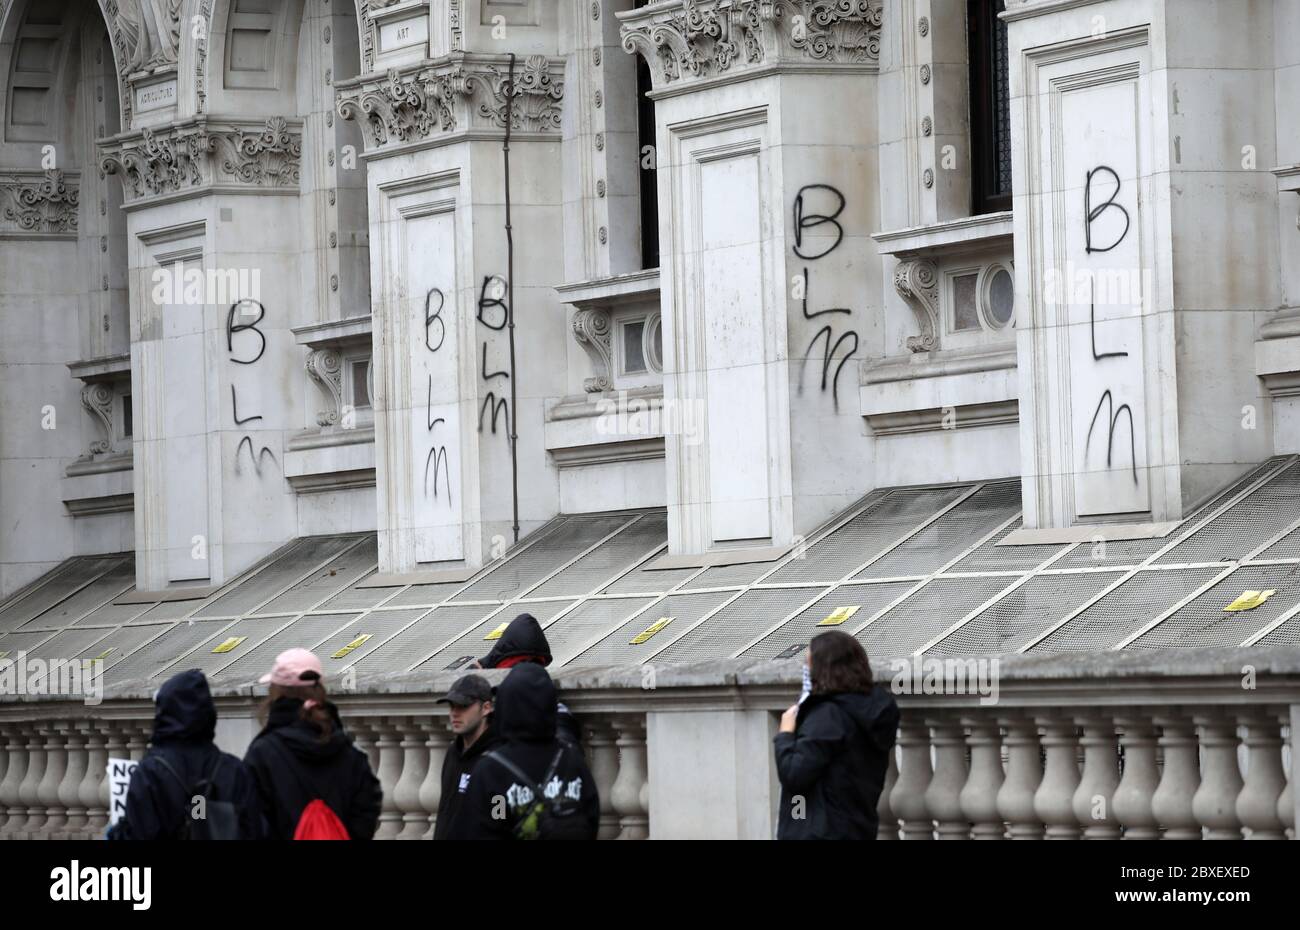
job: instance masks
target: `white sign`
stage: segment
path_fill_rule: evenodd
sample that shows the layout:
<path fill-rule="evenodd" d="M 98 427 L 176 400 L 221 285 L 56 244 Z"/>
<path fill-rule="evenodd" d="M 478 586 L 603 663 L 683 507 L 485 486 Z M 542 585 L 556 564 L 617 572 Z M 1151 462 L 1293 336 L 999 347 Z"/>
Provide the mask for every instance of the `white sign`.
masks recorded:
<path fill-rule="evenodd" d="M 107 762 L 107 774 L 110 788 L 109 809 L 109 821 L 110 827 L 116 825 L 125 812 L 128 791 L 131 778 L 139 763 L 129 759 L 109 758 Z"/>
<path fill-rule="evenodd" d="M 173 105 L 177 102 L 177 83 L 174 78 L 168 81 L 149 85 L 136 85 L 135 90 L 135 106 L 137 111 L 142 113 L 164 108 Z"/>
<path fill-rule="evenodd" d="M 396 22 L 383 23 L 379 27 L 379 45 L 381 53 L 392 51 L 424 43 L 428 41 L 428 24 L 425 12 L 414 17 Z"/>

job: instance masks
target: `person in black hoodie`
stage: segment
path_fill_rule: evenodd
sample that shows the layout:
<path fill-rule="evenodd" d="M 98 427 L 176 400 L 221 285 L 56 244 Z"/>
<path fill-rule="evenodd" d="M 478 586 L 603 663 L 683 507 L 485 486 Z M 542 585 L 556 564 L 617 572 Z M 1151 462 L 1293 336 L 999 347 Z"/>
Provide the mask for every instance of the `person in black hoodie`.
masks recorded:
<path fill-rule="evenodd" d="M 472 771 L 483 753 L 498 746 L 501 741 L 493 724 L 493 689 L 484 677 L 470 674 L 457 680 L 444 698 L 439 698 L 438 703 L 448 703 L 451 728 L 457 735 L 445 754 L 441 777 L 441 792 L 433 840 L 447 839 L 451 832 L 452 823 L 471 782 Z"/>
<path fill-rule="evenodd" d="M 510 622 L 487 655 L 474 664 L 481 669 L 510 668 L 521 663 L 534 663 L 544 667 L 551 663 L 552 657 L 549 644 L 540 624 L 531 614 L 523 613 Z M 565 704 L 557 700 L 559 738 L 576 746 L 581 746 L 581 726 Z"/>
<path fill-rule="evenodd" d="M 600 808 L 595 781 L 578 747 L 561 741 L 557 735 L 556 691 L 548 673 L 539 665 L 527 662 L 512 669 L 497 690 L 493 715 L 504 744 L 480 757 L 473 770 L 468 791 L 451 828 L 449 839 L 516 839 L 516 829 L 532 805 L 536 786 L 542 787 L 547 798 L 560 797 L 576 803 L 577 811 L 571 820 L 579 839 L 595 839 L 599 825 Z M 554 766 L 554 774 L 544 786 L 540 784 Z"/>
<path fill-rule="evenodd" d="M 899 718 L 897 704 L 888 690 L 874 684 L 866 652 L 856 638 L 841 631 L 829 631 L 811 639 L 807 661 L 812 691 L 784 713 L 775 742 L 776 767 L 782 790 L 777 839 L 875 839 L 878 827 L 877 806 L 895 741 Z"/>
<path fill-rule="evenodd" d="M 155 720 L 150 749 L 131 776 L 124 815 L 108 832 L 108 840 L 151 840 L 184 838 L 197 808 L 195 798 L 201 794 L 208 799 L 233 804 L 236 815 L 238 836 L 229 838 L 260 839 L 263 830 L 254 781 L 239 758 L 219 750 L 213 743 L 217 714 L 204 673 L 191 668 L 166 680 L 155 697 Z"/>
<path fill-rule="evenodd" d="M 320 660 L 306 649 L 292 649 L 278 655 L 272 672 L 260 680 L 271 685 L 270 693 L 262 708 L 263 728 L 251 743 L 244 760 L 253 775 L 270 839 L 293 839 L 303 810 L 314 800 L 322 799 L 336 815 L 353 840 L 372 840 L 377 827 L 382 803 L 382 789 L 366 756 L 346 733 L 335 706 L 326 699 Z"/>

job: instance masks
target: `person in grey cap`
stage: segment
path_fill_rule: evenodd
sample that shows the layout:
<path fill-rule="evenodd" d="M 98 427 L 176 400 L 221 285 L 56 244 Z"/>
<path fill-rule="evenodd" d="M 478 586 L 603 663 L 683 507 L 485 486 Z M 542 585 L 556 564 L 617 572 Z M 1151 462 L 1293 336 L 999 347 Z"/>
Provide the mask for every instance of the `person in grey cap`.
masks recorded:
<path fill-rule="evenodd" d="M 445 756 L 441 778 L 441 794 L 433 839 L 438 840 L 448 838 L 454 820 L 469 787 L 474 767 L 480 755 L 498 745 L 500 739 L 492 725 L 493 688 L 483 676 L 471 674 L 458 679 L 446 695 L 437 702 L 449 704 L 451 728 L 456 735 Z"/>

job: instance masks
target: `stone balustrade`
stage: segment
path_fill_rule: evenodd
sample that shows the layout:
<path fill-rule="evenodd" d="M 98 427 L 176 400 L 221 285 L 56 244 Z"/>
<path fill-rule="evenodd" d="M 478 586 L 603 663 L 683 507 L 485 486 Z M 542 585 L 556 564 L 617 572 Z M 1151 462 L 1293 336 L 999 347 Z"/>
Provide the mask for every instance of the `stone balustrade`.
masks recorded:
<path fill-rule="evenodd" d="M 894 667 L 876 664 L 878 681 L 894 686 L 902 714 L 896 749 L 879 805 L 880 839 L 1279 839 L 1296 836 L 1291 734 L 1300 719 L 1300 648 L 1117 653 L 967 660 L 963 687 L 940 665 L 918 693 L 901 693 Z M 770 748 L 780 713 L 798 693 L 799 669 L 796 662 L 713 662 L 697 666 L 572 669 L 555 674 L 566 703 L 583 723 L 584 748 L 601 796 L 600 839 L 771 837 L 780 795 Z M 106 758 L 142 758 L 152 726 L 151 687 L 137 682 L 111 689 L 99 706 L 53 700 L 0 702 L 0 838 L 91 838 L 101 836 L 107 821 Z M 386 792 L 377 836 L 387 839 L 429 838 L 440 798 L 440 769 L 451 739 L 444 706 L 433 703 L 456 676 L 409 673 L 359 681 L 355 690 L 335 695 L 346 725 L 371 760 Z M 255 686 L 216 687 L 219 745 L 240 755 L 257 730 Z"/>

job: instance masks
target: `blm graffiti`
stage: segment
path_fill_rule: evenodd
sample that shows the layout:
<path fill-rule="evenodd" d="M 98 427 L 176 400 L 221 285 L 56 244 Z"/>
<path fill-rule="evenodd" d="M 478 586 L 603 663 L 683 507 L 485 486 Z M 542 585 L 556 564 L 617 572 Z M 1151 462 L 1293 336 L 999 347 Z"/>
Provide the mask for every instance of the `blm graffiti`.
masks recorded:
<path fill-rule="evenodd" d="M 228 311 L 226 325 L 227 356 L 234 365 L 255 366 L 264 356 L 267 344 L 265 335 L 258 326 L 266 317 L 266 307 L 260 302 L 246 297 L 231 305 Z M 235 452 L 235 471 L 238 476 L 244 473 L 242 465 L 245 449 L 255 475 L 260 478 L 263 474 L 264 464 L 268 458 L 271 464 L 279 465 L 272 450 L 264 445 L 258 448 L 251 434 L 245 434 L 239 439 Z M 232 382 L 231 387 L 232 418 L 235 426 L 263 420 L 260 413 L 241 417 L 237 388 Z M 240 341 L 240 348 L 236 350 L 235 337 L 242 334 L 250 334 Z M 252 309 L 256 307 L 256 316 L 249 322 L 242 322 L 243 317 L 252 316 Z M 248 342 L 253 336 L 257 339 L 255 353 Z"/>
<path fill-rule="evenodd" d="M 807 345 L 801 361 L 798 390 L 802 394 L 806 365 L 816 346 L 821 343 L 821 366 L 820 389 L 824 394 L 829 388 L 835 410 L 839 409 L 838 382 L 841 371 L 859 349 L 859 335 L 851 328 L 837 331 L 836 324 L 851 323 L 852 308 L 832 307 L 809 310 L 812 291 L 811 267 L 806 263 L 802 268 L 799 296 L 803 319 L 814 322 L 821 320 L 821 324 Z M 839 218 L 847 206 L 846 198 L 838 189 L 826 184 L 810 184 L 800 188 L 794 200 L 793 211 L 794 254 L 806 262 L 817 262 L 834 253 L 842 243 L 844 234 Z M 822 230 L 822 234 L 834 233 L 829 244 L 805 238 L 807 233 L 820 237 L 816 230 Z M 834 206 L 828 212 L 812 212 L 824 202 Z"/>
<path fill-rule="evenodd" d="M 480 346 L 480 361 L 479 375 L 484 386 L 488 388 L 478 412 L 478 432 L 483 433 L 485 418 L 489 414 L 488 424 L 492 435 L 497 435 L 499 419 L 508 444 L 513 432 L 510 427 L 510 418 L 512 414 L 502 381 L 509 382 L 511 373 L 501 368 L 488 372 L 489 345 L 492 334 L 503 332 L 509 321 L 509 309 L 505 299 L 508 287 L 506 281 L 499 275 L 484 276 L 479 292 L 476 317 L 477 324 L 486 330 Z M 497 387 L 503 392 L 499 397 L 496 392 Z"/>
<path fill-rule="evenodd" d="M 433 416 L 434 398 L 434 379 L 431 371 L 428 376 L 425 419 L 426 435 L 430 445 L 425 458 L 423 481 L 424 494 L 436 501 L 440 500 L 439 489 L 439 476 L 441 473 L 446 506 L 452 507 L 450 472 L 447 446 L 436 433 L 439 426 L 446 427 L 446 418 Z M 438 287 L 433 287 L 425 294 L 423 316 L 423 334 L 425 347 L 430 356 L 436 356 L 444 345 L 447 335 L 447 323 L 443 314 L 446 309 L 446 296 Z"/>

